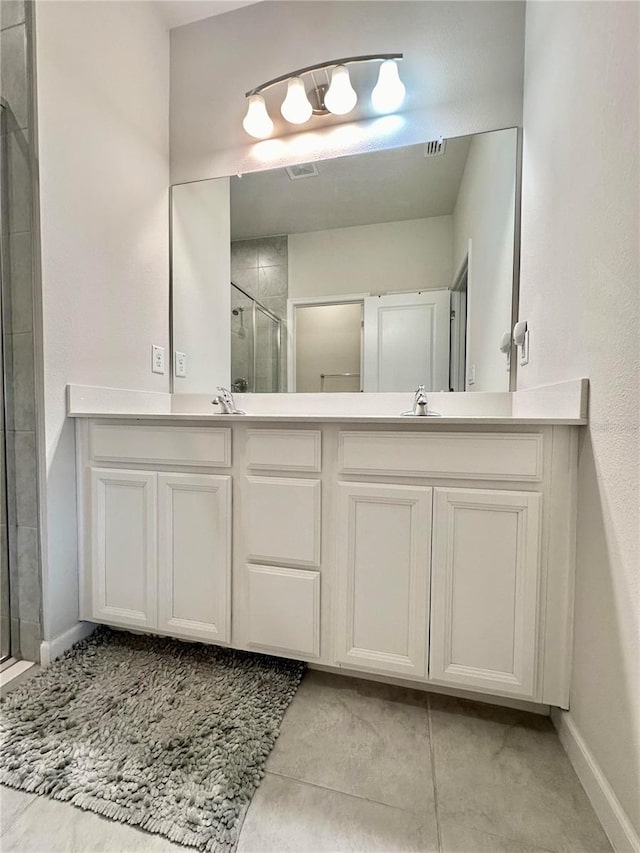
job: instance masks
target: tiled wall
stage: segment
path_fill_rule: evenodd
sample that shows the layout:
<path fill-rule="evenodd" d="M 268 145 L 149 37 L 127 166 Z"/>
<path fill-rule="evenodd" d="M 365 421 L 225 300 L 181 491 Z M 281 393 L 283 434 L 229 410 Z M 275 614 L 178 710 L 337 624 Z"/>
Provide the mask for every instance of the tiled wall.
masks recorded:
<path fill-rule="evenodd" d="M 6 419 L 3 425 L 7 451 L 7 488 L 1 521 L 8 539 L 10 572 L 12 654 L 37 661 L 41 638 L 41 594 L 36 449 L 34 342 L 33 186 L 31 141 L 32 117 L 30 50 L 31 10 L 22 0 L 2 0 L 0 7 L 0 94 L 7 108 L 0 110 L 0 181 L 2 189 L 2 313 L 5 357 Z"/>
<path fill-rule="evenodd" d="M 260 302 L 281 320 L 280 386 L 279 390 L 286 391 L 286 328 L 288 284 L 288 240 L 287 235 L 238 241 L 231 243 L 231 275 L 232 281 Z M 273 355 L 269 347 L 258 348 L 257 357 L 257 390 L 263 389 L 271 372 Z"/>

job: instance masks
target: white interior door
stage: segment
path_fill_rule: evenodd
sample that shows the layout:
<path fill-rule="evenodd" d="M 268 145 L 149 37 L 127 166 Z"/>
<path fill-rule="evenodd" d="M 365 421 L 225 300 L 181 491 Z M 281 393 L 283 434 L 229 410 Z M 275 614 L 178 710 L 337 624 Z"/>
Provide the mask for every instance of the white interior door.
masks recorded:
<path fill-rule="evenodd" d="M 364 298 L 364 390 L 382 392 L 414 391 L 422 383 L 428 391 L 449 390 L 450 290 L 435 290 L 418 293 L 400 294 Z"/>

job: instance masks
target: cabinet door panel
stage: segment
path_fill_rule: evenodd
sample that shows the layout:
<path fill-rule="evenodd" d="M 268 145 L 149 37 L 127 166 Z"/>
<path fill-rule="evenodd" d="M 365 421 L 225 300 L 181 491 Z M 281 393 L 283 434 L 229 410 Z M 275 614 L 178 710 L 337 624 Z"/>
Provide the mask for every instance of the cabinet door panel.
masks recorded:
<path fill-rule="evenodd" d="M 338 505 L 336 635 L 337 641 L 336 656 L 337 662 L 392 673 L 401 673 L 421 677 L 426 676 L 426 662 L 432 493 L 431 488 L 388 485 L 340 483 Z"/>
<path fill-rule="evenodd" d="M 538 607 L 540 512 L 541 495 L 535 493 L 485 490 L 435 489 L 433 560 L 432 564 L 430 678 L 444 682 L 475 687 L 532 698 L 535 690 Z"/>
<path fill-rule="evenodd" d="M 92 566 L 93 616 L 98 621 L 147 628 L 157 627 L 156 497 L 156 474 L 149 472 L 93 468 L 91 472 L 92 500 L 91 532 L 92 538 Z"/>
<path fill-rule="evenodd" d="M 230 641 L 231 501 L 231 478 L 227 476 L 172 474 L 159 474 L 160 521 L 159 588 L 159 627 L 169 633 L 223 643 Z"/>

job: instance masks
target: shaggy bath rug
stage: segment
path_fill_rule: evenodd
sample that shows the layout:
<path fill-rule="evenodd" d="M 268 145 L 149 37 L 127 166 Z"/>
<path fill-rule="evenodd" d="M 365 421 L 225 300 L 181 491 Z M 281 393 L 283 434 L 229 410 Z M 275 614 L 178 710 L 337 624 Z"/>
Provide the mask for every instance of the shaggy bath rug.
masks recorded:
<path fill-rule="evenodd" d="M 15 788 L 46 795 L 204 851 L 234 851 L 245 813 L 264 772 L 264 765 L 278 735 L 280 722 L 299 685 L 305 665 L 294 661 L 161 638 L 132 635 L 101 628 L 39 674 L 6 696 L 0 707 L 0 782 Z"/>

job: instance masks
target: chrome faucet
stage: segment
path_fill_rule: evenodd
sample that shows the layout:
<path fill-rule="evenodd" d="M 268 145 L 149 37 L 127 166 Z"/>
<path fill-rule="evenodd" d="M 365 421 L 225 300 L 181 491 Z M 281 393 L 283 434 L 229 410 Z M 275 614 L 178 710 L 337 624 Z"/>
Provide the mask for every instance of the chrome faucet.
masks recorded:
<path fill-rule="evenodd" d="M 217 389 L 220 393 L 212 401 L 212 405 L 220 405 L 222 410 L 222 414 L 229 415 L 229 414 L 242 415 L 247 414 L 243 411 L 237 409 L 232 393 L 227 389 L 219 385 Z"/>
<path fill-rule="evenodd" d="M 420 384 L 415 392 L 413 409 L 402 413 L 403 416 L 410 417 L 416 417 L 439 416 L 439 414 L 434 412 L 428 412 L 427 407 L 428 403 L 427 396 L 424 385 Z"/>

